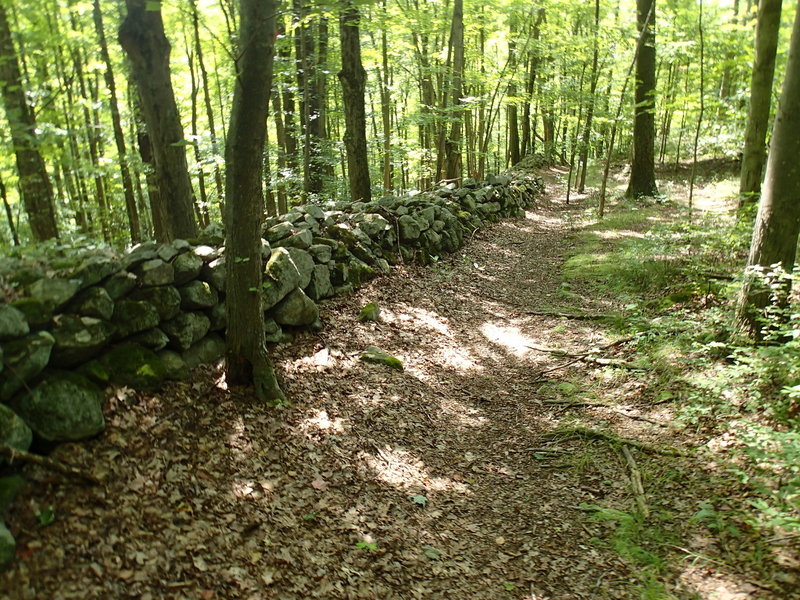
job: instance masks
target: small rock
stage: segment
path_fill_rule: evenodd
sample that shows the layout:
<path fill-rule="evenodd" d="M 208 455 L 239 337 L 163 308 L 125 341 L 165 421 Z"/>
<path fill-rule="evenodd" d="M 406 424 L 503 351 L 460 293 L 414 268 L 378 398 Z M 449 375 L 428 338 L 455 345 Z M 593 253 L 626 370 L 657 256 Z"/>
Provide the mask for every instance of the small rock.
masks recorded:
<path fill-rule="evenodd" d="M 80 283 L 76 280 L 49 278 L 45 278 L 37 281 L 30 285 L 28 289 L 30 296 L 43 304 L 49 309 L 56 311 L 64 306 L 76 295 L 80 288 Z"/>
<path fill-rule="evenodd" d="M 195 343 L 207 335 L 210 328 L 210 320 L 205 314 L 198 312 L 180 313 L 176 318 L 160 324 L 161 329 L 170 337 L 170 346 L 175 349 L 181 351 L 186 351 Z"/>
<path fill-rule="evenodd" d="M 204 263 L 202 259 L 193 253 L 187 252 L 178 255 L 172 263 L 174 274 L 174 285 L 179 286 L 183 285 L 197 278 L 200 273 Z"/>
<path fill-rule="evenodd" d="M 192 310 L 207 309 L 216 305 L 219 301 L 219 297 L 217 291 L 209 283 L 200 280 L 196 280 L 178 289 L 181 300 L 181 309 L 190 311 Z"/>
<path fill-rule="evenodd" d="M 404 369 L 402 362 L 398 359 L 375 346 L 369 345 L 363 352 L 360 357 L 360 360 L 370 363 L 385 365 L 395 370 L 403 371 Z"/>
<path fill-rule="evenodd" d="M 158 314 L 161 320 L 168 320 L 174 318 L 180 312 L 181 302 L 181 296 L 178 290 L 174 286 L 166 285 L 139 289 L 133 292 L 129 297 L 129 299 L 148 303 L 154 307 Z"/>
<path fill-rule="evenodd" d="M 174 269 L 173 265 L 158 258 L 146 261 L 137 266 L 135 270 L 138 282 L 141 287 L 158 286 L 168 285 L 174 283 Z"/>
<path fill-rule="evenodd" d="M 362 308 L 360 312 L 358 317 L 359 321 L 364 322 L 369 321 L 378 322 L 380 318 L 380 309 L 377 303 L 371 302 Z"/>
<path fill-rule="evenodd" d="M 0 569 L 4 569 L 13 563 L 16 557 L 16 543 L 14 537 L 8 529 L 4 522 L 0 521 Z"/>
<path fill-rule="evenodd" d="M 116 338 L 121 339 L 142 331 L 158 326 L 161 319 L 156 308 L 147 302 L 125 299 L 116 302 L 113 323 L 117 327 Z"/>
<path fill-rule="evenodd" d="M 0 442 L 18 450 L 27 451 L 32 442 L 32 433 L 30 427 L 13 411 L 5 405 L 0 404 Z"/>
<path fill-rule="evenodd" d="M 0 304 L 0 341 L 4 341 L 23 337 L 29 333 L 29 324 L 23 312 L 11 306 L 4 304 Z"/>
<path fill-rule="evenodd" d="M 114 383 L 145 391 L 154 391 L 160 388 L 163 381 L 167 376 L 167 370 L 154 351 L 134 343 L 127 343 L 113 349 L 104 356 L 102 360 L 103 364 L 107 366 L 111 374 L 111 378 Z"/>
<path fill-rule="evenodd" d="M 24 384 L 29 382 L 45 368 L 49 361 L 52 348 L 55 342 L 54 337 L 48 332 L 42 331 L 8 343 L 3 345 L 4 363 L 8 368 L 4 370 L 4 376 L 0 381 L 0 401 L 8 401 Z"/>
<path fill-rule="evenodd" d="M 271 315 L 277 323 L 281 325 L 298 326 L 308 326 L 315 322 L 319 317 L 319 310 L 316 304 L 301 289 L 297 288 L 291 292 L 271 311 Z"/>

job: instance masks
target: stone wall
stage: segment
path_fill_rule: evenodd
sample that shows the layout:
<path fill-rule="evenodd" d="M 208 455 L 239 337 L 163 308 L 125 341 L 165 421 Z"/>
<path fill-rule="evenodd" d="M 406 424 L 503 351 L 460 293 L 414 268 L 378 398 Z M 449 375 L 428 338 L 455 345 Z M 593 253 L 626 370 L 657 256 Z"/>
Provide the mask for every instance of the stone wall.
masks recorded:
<path fill-rule="evenodd" d="M 104 427 L 103 411 L 104 389 L 108 383 L 146 390 L 157 389 L 165 379 L 186 377 L 190 369 L 223 356 L 226 321 L 224 234 L 219 224 L 207 228 L 197 240 L 142 244 L 122 256 L 86 251 L 77 258 L 53 258 L 45 265 L 19 257 L 0 260 L 0 272 L 10 301 L 0 305 L 0 442 L 25 450 L 34 437 L 49 443 L 78 440 L 97 435 Z M 321 329 L 317 302 L 325 298 L 347 293 L 379 273 L 388 273 L 394 264 L 411 261 L 424 264 L 443 254 L 456 251 L 476 229 L 504 217 L 520 217 L 541 190 L 541 179 L 514 180 L 504 175 L 491 177 L 482 184 L 467 179 L 459 189 L 453 183 L 428 193 L 405 197 L 388 196 L 369 203 L 343 203 L 330 206 L 306 205 L 265 223 L 263 244 L 264 274 L 264 327 L 269 343 L 290 342 L 298 329 Z"/>

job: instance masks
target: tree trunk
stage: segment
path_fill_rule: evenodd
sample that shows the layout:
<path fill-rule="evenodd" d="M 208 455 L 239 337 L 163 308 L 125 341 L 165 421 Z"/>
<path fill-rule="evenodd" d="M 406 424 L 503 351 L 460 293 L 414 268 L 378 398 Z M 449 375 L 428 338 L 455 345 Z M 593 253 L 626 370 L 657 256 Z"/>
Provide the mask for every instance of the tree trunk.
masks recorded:
<path fill-rule="evenodd" d="M 637 27 L 640 37 L 643 41 L 636 62 L 636 74 L 633 138 L 633 158 L 631 168 L 631 176 L 626 196 L 630 197 L 653 196 L 658 194 L 654 171 L 655 121 L 654 117 L 655 105 L 656 68 L 655 27 L 655 0 L 637 0 Z"/>
<path fill-rule="evenodd" d="M 385 25 L 381 32 L 381 55 L 382 65 L 381 96 L 381 108 L 383 132 L 383 185 L 384 191 L 389 192 L 393 187 L 393 172 L 391 126 L 391 96 L 390 87 L 391 79 L 390 74 L 388 52 L 387 29 L 389 21 L 385 18 L 387 13 L 386 0 L 383 0 L 382 7 Z"/>
<path fill-rule="evenodd" d="M 275 17 L 279 2 L 275 0 L 240 0 L 240 29 L 237 74 L 226 149 L 226 199 L 225 208 L 227 277 L 226 282 L 228 322 L 227 334 L 226 377 L 229 384 L 242 385 L 253 383 L 258 397 L 265 401 L 279 401 L 285 399 L 266 351 L 263 325 L 262 296 L 261 230 L 263 219 L 264 199 L 262 189 L 263 150 L 266 136 L 266 124 L 271 86 L 274 48 Z"/>
<path fill-rule="evenodd" d="M 4 4 L 0 3 L 0 85 L 7 119 L 9 124 L 19 178 L 19 188 L 34 239 L 40 241 L 58 237 L 58 232 L 52 187 L 46 171 L 45 163 L 37 146 L 36 124 L 32 110 L 27 101 L 19 64 L 13 42 Z"/>
<path fill-rule="evenodd" d="M 757 339 L 761 336 L 760 318 L 764 313 L 764 309 L 771 305 L 780 305 L 787 300 L 791 284 L 791 279 L 777 279 L 770 282 L 769 273 L 775 266 L 779 266 L 786 272 L 792 272 L 795 263 L 800 225 L 800 166 L 797 159 L 800 154 L 800 137 L 797 133 L 800 129 L 800 7 L 795 16 L 783 88 L 774 125 L 767 165 L 763 192 L 756 221 L 744 280 L 737 309 L 737 320 L 743 331 Z M 772 283 L 776 286 L 772 289 L 766 283 Z"/>
<path fill-rule="evenodd" d="M 580 147 L 579 164 L 579 180 L 577 186 L 577 193 L 584 193 L 588 166 L 588 159 L 591 140 L 591 132 L 595 106 L 595 97 L 597 85 L 599 78 L 598 65 L 599 43 L 600 1 L 595 0 L 595 5 L 593 29 L 593 46 L 589 94 L 586 118 L 584 125 Z"/>
<path fill-rule="evenodd" d="M 371 194 L 366 136 L 365 92 L 366 74 L 362 64 L 359 31 L 360 15 L 355 3 L 348 1 L 340 16 L 340 31 L 342 66 L 339 76 L 342 87 L 346 127 L 344 137 L 344 142 L 347 152 L 348 177 L 352 201 L 370 202 Z"/>
<path fill-rule="evenodd" d="M 766 158 L 765 142 L 769 118 L 772 89 L 781 17 L 782 0 L 760 0 L 756 28 L 755 55 L 751 79 L 750 99 L 740 177 L 739 208 L 757 202 L 760 193 L 763 169 Z"/>
<path fill-rule="evenodd" d="M 166 235 L 168 239 L 196 237 L 197 231 L 193 210 L 193 196 L 186 155 L 186 146 L 170 77 L 169 63 L 170 45 L 165 35 L 160 6 L 146 0 L 125 0 L 128 12 L 119 30 L 119 40 L 130 60 L 133 76 L 141 97 L 142 110 L 150 139 L 159 191 L 163 202 L 170 202 L 165 214 L 167 227 Z"/>
<path fill-rule="evenodd" d="M 448 180 L 460 179 L 461 175 L 461 156 L 462 118 L 461 113 L 463 109 L 462 96 L 465 63 L 464 44 L 463 0 L 454 0 L 451 36 L 451 45 L 453 49 L 452 77 L 451 86 L 451 110 L 455 111 L 449 134 L 445 142 L 445 155 L 446 159 L 445 176 Z"/>
<path fill-rule="evenodd" d="M 100 55 L 105 65 L 104 78 L 106 87 L 109 95 L 108 101 L 112 122 L 113 133 L 117 152 L 131 239 L 133 243 L 141 242 L 141 230 L 138 212 L 134 195 L 133 185 L 127 158 L 127 152 L 119 109 L 115 82 L 102 17 L 99 0 L 93 0 L 93 19 L 100 46 Z"/>

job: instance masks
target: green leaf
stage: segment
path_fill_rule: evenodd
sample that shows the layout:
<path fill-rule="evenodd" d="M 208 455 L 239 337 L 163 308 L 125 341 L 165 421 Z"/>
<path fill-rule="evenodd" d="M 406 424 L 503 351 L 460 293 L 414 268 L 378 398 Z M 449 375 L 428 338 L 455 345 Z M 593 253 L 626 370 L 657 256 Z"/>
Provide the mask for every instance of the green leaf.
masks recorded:
<path fill-rule="evenodd" d="M 422 548 L 424 555 L 428 558 L 432 560 L 441 560 L 441 552 L 432 546 L 428 545 L 423 545 Z"/>
<path fill-rule="evenodd" d="M 423 495 L 416 495 L 412 497 L 411 498 L 411 502 L 415 504 L 420 506 L 424 508 L 426 506 L 428 499 Z"/>
<path fill-rule="evenodd" d="M 512 582 L 504 582 L 503 585 L 502 583 L 503 587 L 506 591 L 513 591 L 515 590 L 517 586 Z"/>
<path fill-rule="evenodd" d="M 55 513 L 53 505 L 48 505 L 46 508 L 36 513 L 36 516 L 40 526 L 44 527 L 54 522 L 55 518 Z"/>
<path fill-rule="evenodd" d="M 355 544 L 356 548 L 364 550 L 374 551 L 378 549 L 377 543 L 368 542 L 364 541 L 361 541 Z"/>
<path fill-rule="evenodd" d="M 314 521 L 318 518 L 318 513 L 314 512 L 310 513 L 304 514 L 303 513 L 302 518 L 304 521 Z"/>

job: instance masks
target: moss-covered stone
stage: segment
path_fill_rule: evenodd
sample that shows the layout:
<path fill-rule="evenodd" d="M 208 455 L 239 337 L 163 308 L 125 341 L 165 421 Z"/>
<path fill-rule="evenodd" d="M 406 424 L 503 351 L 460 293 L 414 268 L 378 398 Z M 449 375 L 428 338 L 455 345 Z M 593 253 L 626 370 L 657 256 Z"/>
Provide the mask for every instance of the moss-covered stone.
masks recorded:
<path fill-rule="evenodd" d="M 110 296 L 105 288 L 98 286 L 93 286 L 80 293 L 68 306 L 67 312 L 71 312 L 80 315 L 105 320 L 107 321 L 111 319 L 114 311 L 114 301 Z"/>
<path fill-rule="evenodd" d="M 277 305 L 271 310 L 271 315 L 279 325 L 300 326 L 308 326 L 315 322 L 319 317 L 319 310 L 316 304 L 301 289 L 297 288 L 291 292 Z"/>
<path fill-rule="evenodd" d="M 16 397 L 8 405 L 23 418 L 38 437 L 49 442 L 75 441 L 92 437 L 103 431 L 105 424 L 102 407 L 105 397 L 102 391 L 89 380 L 75 373 L 62 371 L 53 371 L 29 392 Z"/>
<path fill-rule="evenodd" d="M 189 374 L 189 369 L 182 357 L 178 352 L 169 349 L 165 349 L 158 352 L 157 354 L 165 369 L 166 373 L 166 378 L 172 380 L 183 380 L 187 378 Z"/>
<path fill-rule="evenodd" d="M 99 360 L 95 359 L 96 360 L 91 360 L 77 367 L 76 372 L 99 386 L 104 387 L 111 381 L 111 375 L 107 367 Z"/>
<path fill-rule="evenodd" d="M 111 379 L 115 384 L 128 386 L 145 391 L 153 391 L 159 389 L 167 375 L 167 370 L 158 356 L 155 352 L 137 344 L 127 343 L 113 349 L 104 356 L 102 360 L 111 373 Z"/>
<path fill-rule="evenodd" d="M 174 318 L 180 312 L 181 300 L 181 296 L 177 289 L 170 285 L 138 289 L 129 296 L 129 299 L 146 302 L 151 305 L 157 310 L 160 320 L 168 320 Z"/>
<path fill-rule="evenodd" d="M 22 298 L 13 302 L 11 306 L 15 308 L 24 314 L 30 328 L 34 329 L 40 329 L 46 327 L 50 322 L 53 316 L 53 311 L 47 307 L 41 302 L 32 298 Z"/>
<path fill-rule="evenodd" d="M 186 251 L 185 253 L 178 255 L 172 263 L 174 271 L 174 283 L 177 287 L 183 285 L 197 278 L 200 273 L 204 263 L 202 259 L 194 254 Z"/>
<path fill-rule="evenodd" d="M 402 362 L 398 359 L 377 347 L 372 345 L 365 348 L 359 359 L 365 362 L 384 365 L 396 370 L 403 371 L 404 369 Z"/>
<path fill-rule="evenodd" d="M 216 305 L 219 301 L 218 292 L 209 283 L 200 280 L 196 280 L 178 289 L 181 300 L 181 309 L 188 311 L 194 310 L 209 309 Z"/>
<path fill-rule="evenodd" d="M 380 308 L 377 303 L 372 302 L 364 306 L 359 313 L 358 317 L 359 321 L 364 322 L 369 321 L 378 322 L 380 318 Z"/>
<path fill-rule="evenodd" d="M 80 282 L 81 289 L 93 286 L 122 269 L 122 265 L 119 261 L 109 257 L 100 255 L 87 257 L 73 272 L 70 277 Z"/>
<path fill-rule="evenodd" d="M 0 521 L 0 570 L 7 568 L 8 566 L 12 564 L 16 557 L 16 543 L 14 537 L 8 529 L 4 522 Z"/>
<path fill-rule="evenodd" d="M 0 404 L 0 443 L 7 445 L 14 449 L 26 451 L 30 446 L 32 442 L 32 432 L 29 426 L 15 412 L 5 405 Z"/>
<path fill-rule="evenodd" d="M 76 295 L 80 288 L 80 282 L 75 280 L 52 278 L 43 278 L 28 286 L 28 290 L 30 297 L 40 302 L 50 309 L 56 311 L 63 307 Z"/>
<path fill-rule="evenodd" d="M 6 515 L 11 505 L 22 489 L 27 485 L 27 480 L 21 475 L 15 474 L 2 477 L 0 477 L 0 515 Z"/>
<path fill-rule="evenodd" d="M 203 364 L 207 364 L 215 362 L 223 356 L 226 350 L 226 345 L 225 341 L 220 335 L 214 334 L 210 334 L 193 345 L 186 351 L 182 355 L 184 361 L 189 369 L 192 369 Z"/>
<path fill-rule="evenodd" d="M 171 285 L 174 281 L 174 270 L 173 265 L 158 258 L 156 258 L 142 263 L 135 268 L 138 284 L 142 287 Z"/>
<path fill-rule="evenodd" d="M 177 350 L 182 351 L 188 350 L 192 345 L 204 337 L 210 329 L 210 320 L 205 314 L 198 312 L 180 313 L 176 318 L 161 324 L 161 328 L 170 338 L 170 347 Z"/>
<path fill-rule="evenodd" d="M 161 329 L 156 327 L 136 334 L 128 338 L 129 342 L 143 346 L 154 351 L 158 351 L 166 347 L 169 342 L 169 338 Z"/>
<path fill-rule="evenodd" d="M 136 286 L 137 279 L 135 275 L 126 271 L 122 271 L 113 275 L 104 283 L 104 287 L 111 299 L 115 301 L 129 294 Z"/>
<path fill-rule="evenodd" d="M 70 315 L 59 315 L 55 320 L 55 326 L 52 331 L 55 341 L 50 360 L 51 365 L 59 368 L 74 367 L 97 355 L 109 342 L 114 332 L 114 328 L 111 323 L 91 317 L 78 317 Z"/>
<path fill-rule="evenodd" d="M 43 370 L 49 362 L 52 348 L 55 342 L 53 336 L 49 332 L 41 331 L 3 345 L 5 369 L 4 368 L 4 377 L 0 380 L 0 401 L 5 401 L 11 398 L 14 394 Z"/>
<path fill-rule="evenodd" d="M 28 322 L 23 312 L 7 304 L 0 304 L 0 341 L 2 341 L 19 338 L 28 334 L 30 329 Z"/>
<path fill-rule="evenodd" d="M 122 339 L 129 336 L 152 328 L 158 326 L 161 319 L 157 310 L 152 304 L 142 301 L 125 299 L 117 301 L 112 323 L 117 327 L 116 339 Z"/>

